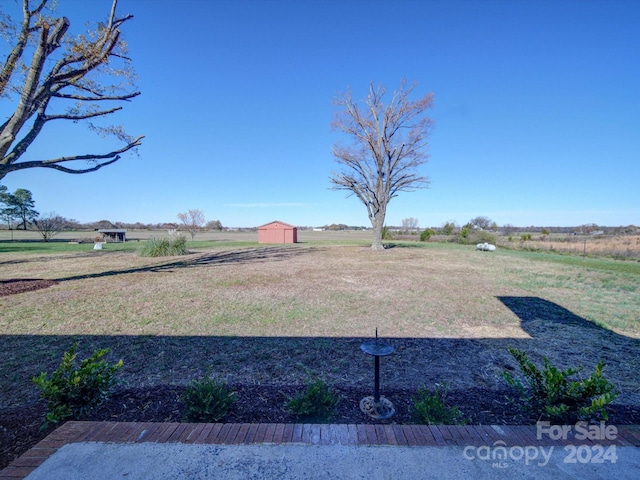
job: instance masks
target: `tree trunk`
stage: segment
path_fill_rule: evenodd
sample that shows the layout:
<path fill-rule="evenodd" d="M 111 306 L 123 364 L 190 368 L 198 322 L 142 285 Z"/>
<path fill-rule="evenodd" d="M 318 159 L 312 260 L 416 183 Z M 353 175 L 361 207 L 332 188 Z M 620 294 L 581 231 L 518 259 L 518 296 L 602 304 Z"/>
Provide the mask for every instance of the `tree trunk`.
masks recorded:
<path fill-rule="evenodd" d="M 382 234 L 384 223 L 385 215 L 379 211 L 378 214 L 371 219 L 373 228 L 373 239 L 371 247 L 371 251 L 384 251 L 384 246 L 382 243 Z"/>

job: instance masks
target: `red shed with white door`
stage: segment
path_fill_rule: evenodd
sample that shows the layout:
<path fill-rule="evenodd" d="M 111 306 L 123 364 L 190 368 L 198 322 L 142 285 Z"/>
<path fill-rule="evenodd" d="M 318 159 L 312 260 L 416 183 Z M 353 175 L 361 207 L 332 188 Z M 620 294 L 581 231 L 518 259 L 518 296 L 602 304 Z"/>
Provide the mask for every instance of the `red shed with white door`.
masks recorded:
<path fill-rule="evenodd" d="M 259 243 L 297 243 L 297 227 L 280 221 L 274 221 L 258 227 L 258 239 Z"/>

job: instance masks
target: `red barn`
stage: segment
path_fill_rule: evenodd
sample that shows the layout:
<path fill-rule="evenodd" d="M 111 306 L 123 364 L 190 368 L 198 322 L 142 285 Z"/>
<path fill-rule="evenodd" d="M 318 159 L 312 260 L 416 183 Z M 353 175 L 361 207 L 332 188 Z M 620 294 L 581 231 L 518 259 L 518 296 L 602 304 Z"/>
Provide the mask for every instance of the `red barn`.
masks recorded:
<path fill-rule="evenodd" d="M 297 227 L 278 221 L 274 221 L 258 227 L 258 239 L 259 243 L 297 243 Z"/>

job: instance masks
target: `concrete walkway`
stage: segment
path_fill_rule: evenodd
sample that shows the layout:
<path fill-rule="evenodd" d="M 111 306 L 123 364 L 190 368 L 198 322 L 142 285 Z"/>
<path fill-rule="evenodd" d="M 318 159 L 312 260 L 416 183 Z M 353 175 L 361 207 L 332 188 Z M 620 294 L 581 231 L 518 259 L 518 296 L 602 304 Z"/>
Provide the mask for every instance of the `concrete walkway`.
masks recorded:
<path fill-rule="evenodd" d="M 213 424 L 78 422 L 66 423 L 0 472 L 0 479 L 175 479 L 265 479 L 346 479 L 365 478 L 384 479 L 471 478 L 584 478 L 640 478 L 640 426 L 615 427 L 602 425 L 583 430 L 575 427 L 495 426 L 338 425 L 284 424 Z"/>

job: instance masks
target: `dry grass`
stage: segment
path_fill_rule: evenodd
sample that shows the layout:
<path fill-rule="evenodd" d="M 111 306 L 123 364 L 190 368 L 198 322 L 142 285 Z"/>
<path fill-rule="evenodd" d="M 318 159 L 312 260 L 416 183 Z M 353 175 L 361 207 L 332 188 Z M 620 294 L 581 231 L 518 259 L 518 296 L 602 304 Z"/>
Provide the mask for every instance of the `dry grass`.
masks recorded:
<path fill-rule="evenodd" d="M 507 329 L 515 336 L 520 330 L 517 319 L 495 299 L 495 275 L 490 270 L 492 258 L 478 255 L 472 264 L 465 254 L 454 255 L 448 250 L 422 250 L 395 248 L 382 255 L 373 254 L 365 247 L 273 247 L 265 248 L 209 251 L 167 261 L 148 260 L 127 252 L 29 257 L 14 277 L 55 279 L 62 283 L 53 288 L 3 299 L 5 315 L 0 324 L 3 332 L 15 334 L 32 333 L 34 327 L 46 334 L 219 335 L 360 337 L 370 335 L 377 326 L 386 337 L 502 337 Z M 491 322 L 486 322 L 483 316 L 491 316 Z"/>
<path fill-rule="evenodd" d="M 506 247 L 524 250 L 552 251 L 577 255 L 596 256 L 605 256 L 622 259 L 640 259 L 640 235 L 625 235 L 609 236 L 605 235 L 587 236 L 579 236 L 555 234 L 550 236 L 534 235 L 533 240 L 521 241 L 516 237 L 511 243 L 506 237 L 499 237 L 499 244 Z"/>
<path fill-rule="evenodd" d="M 36 393 L 30 382 L 31 376 L 57 365 L 60 355 L 76 339 L 85 352 L 98 347 L 111 347 L 115 355 L 124 359 L 123 377 L 128 385 L 183 384 L 202 374 L 210 364 L 216 373 L 229 381 L 251 383 L 301 383 L 307 367 L 323 374 L 336 384 L 369 384 L 371 362 L 358 349 L 363 337 L 373 336 L 375 328 L 395 346 L 396 353 L 384 361 L 385 383 L 391 386 L 404 387 L 446 381 L 453 388 L 504 387 L 498 373 L 513 364 L 505 347 L 525 348 L 535 360 L 546 354 L 561 366 L 581 364 L 590 369 L 602 357 L 607 363 L 607 375 L 619 386 L 624 403 L 640 400 L 640 361 L 636 354 L 640 337 L 638 276 L 533 260 L 511 252 L 477 252 L 471 247 L 437 245 L 394 247 L 379 255 L 364 246 L 303 245 L 207 249 L 186 257 L 158 259 L 141 258 L 132 252 L 97 251 L 88 253 L 39 255 L 3 254 L 0 260 L 0 279 L 32 278 L 55 279 L 60 283 L 47 289 L 0 298 L 2 342 L 0 354 L 2 398 L 0 407 L 33 401 Z"/>

